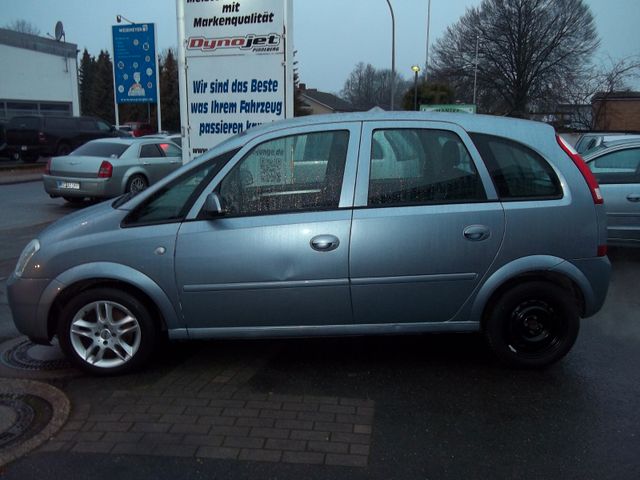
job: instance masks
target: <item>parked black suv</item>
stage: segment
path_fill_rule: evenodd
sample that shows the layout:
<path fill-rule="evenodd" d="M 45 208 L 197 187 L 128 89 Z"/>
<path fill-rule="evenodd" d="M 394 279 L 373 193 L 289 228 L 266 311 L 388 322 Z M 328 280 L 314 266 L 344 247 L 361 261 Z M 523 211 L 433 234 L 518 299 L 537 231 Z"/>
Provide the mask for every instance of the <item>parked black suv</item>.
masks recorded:
<path fill-rule="evenodd" d="M 26 162 L 34 162 L 41 156 L 66 155 L 81 145 L 96 138 L 113 137 L 119 136 L 118 132 L 105 121 L 92 117 L 72 117 L 32 115 L 28 116 L 18 116 L 11 119 L 6 126 L 6 139 L 8 147 L 15 157 L 19 157 Z"/>

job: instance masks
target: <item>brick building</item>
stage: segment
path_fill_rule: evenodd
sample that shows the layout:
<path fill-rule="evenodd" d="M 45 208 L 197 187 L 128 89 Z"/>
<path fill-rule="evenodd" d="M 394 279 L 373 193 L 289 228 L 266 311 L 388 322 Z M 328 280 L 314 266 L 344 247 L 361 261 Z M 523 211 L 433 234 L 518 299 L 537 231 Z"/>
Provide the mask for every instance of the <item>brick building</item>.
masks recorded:
<path fill-rule="evenodd" d="M 594 96 L 592 100 L 593 118 L 593 124 L 594 130 L 601 131 L 640 131 L 640 92 L 614 92 L 610 93 L 599 93 Z"/>

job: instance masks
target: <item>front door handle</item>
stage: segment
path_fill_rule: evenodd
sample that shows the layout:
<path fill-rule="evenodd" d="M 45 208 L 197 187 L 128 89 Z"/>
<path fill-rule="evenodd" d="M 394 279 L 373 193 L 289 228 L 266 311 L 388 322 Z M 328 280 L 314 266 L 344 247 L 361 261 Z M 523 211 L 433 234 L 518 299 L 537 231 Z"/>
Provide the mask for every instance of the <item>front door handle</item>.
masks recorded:
<path fill-rule="evenodd" d="M 640 194 L 630 194 L 626 197 L 628 201 L 633 202 L 640 202 Z"/>
<path fill-rule="evenodd" d="M 317 251 L 325 252 L 334 250 L 338 247 L 340 243 L 338 238 L 333 235 L 326 235 L 319 235 L 312 238 L 310 242 L 311 248 Z"/>
<path fill-rule="evenodd" d="M 490 230 L 487 226 L 481 225 L 473 225 L 465 228 L 463 232 L 464 237 L 469 240 L 474 241 L 481 241 L 486 239 L 490 237 Z"/>

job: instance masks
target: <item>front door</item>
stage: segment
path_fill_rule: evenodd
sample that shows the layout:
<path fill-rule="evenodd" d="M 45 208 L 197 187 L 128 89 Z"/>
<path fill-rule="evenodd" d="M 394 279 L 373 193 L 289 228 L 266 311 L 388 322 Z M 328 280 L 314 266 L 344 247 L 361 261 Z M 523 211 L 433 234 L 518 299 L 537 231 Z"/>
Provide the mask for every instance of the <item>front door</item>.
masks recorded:
<path fill-rule="evenodd" d="M 447 321 L 452 319 L 479 283 L 496 256 L 504 234 L 504 213 L 489 180 L 488 174 L 469 138 L 464 131 L 451 125 L 432 122 L 406 122 L 389 127 L 384 122 L 364 124 L 355 207 L 352 228 L 350 260 L 353 309 L 356 324 L 404 324 Z"/>
<path fill-rule="evenodd" d="M 216 178 L 204 195 L 215 189 L 226 213 L 216 219 L 198 219 L 183 223 L 179 232 L 176 251 L 176 278 L 190 336 L 211 335 L 211 329 L 223 329 L 231 334 L 238 329 L 269 329 L 272 333 L 280 327 L 334 325 L 352 323 L 348 273 L 349 240 L 360 124 L 333 124 L 329 127 L 306 128 L 284 137 L 273 134 L 250 142 Z"/>

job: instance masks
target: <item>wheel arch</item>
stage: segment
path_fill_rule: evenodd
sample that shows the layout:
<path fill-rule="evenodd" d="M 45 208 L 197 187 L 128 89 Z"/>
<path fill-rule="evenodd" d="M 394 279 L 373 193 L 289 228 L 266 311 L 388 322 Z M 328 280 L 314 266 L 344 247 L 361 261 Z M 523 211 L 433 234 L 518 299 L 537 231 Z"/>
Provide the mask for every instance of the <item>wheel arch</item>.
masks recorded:
<path fill-rule="evenodd" d="M 59 275 L 47 288 L 42 295 L 37 314 L 39 321 L 46 322 L 48 335 L 51 339 L 56 331 L 59 313 L 65 300 L 80 292 L 90 288 L 105 287 L 118 288 L 136 296 L 149 310 L 160 330 L 164 332 L 179 325 L 179 316 L 167 295 L 153 280 L 142 273 L 128 266 L 111 263 L 101 262 L 92 264 L 86 264 L 75 267 Z"/>
<path fill-rule="evenodd" d="M 129 182 L 132 177 L 137 175 L 143 177 L 149 187 L 151 184 L 149 178 L 144 169 L 138 166 L 137 166 L 130 169 L 124 174 L 122 178 L 121 191 L 126 193 Z"/>
<path fill-rule="evenodd" d="M 492 274 L 482 286 L 475 298 L 471 312 L 471 318 L 480 322 L 482 327 L 492 307 L 500 296 L 508 290 L 523 283 L 534 281 L 544 281 L 555 285 L 572 294 L 577 304 L 581 317 L 590 310 L 590 302 L 593 297 L 592 288 L 584 274 L 571 263 L 560 258 L 551 256 L 534 256 L 519 259 L 504 266 Z"/>

